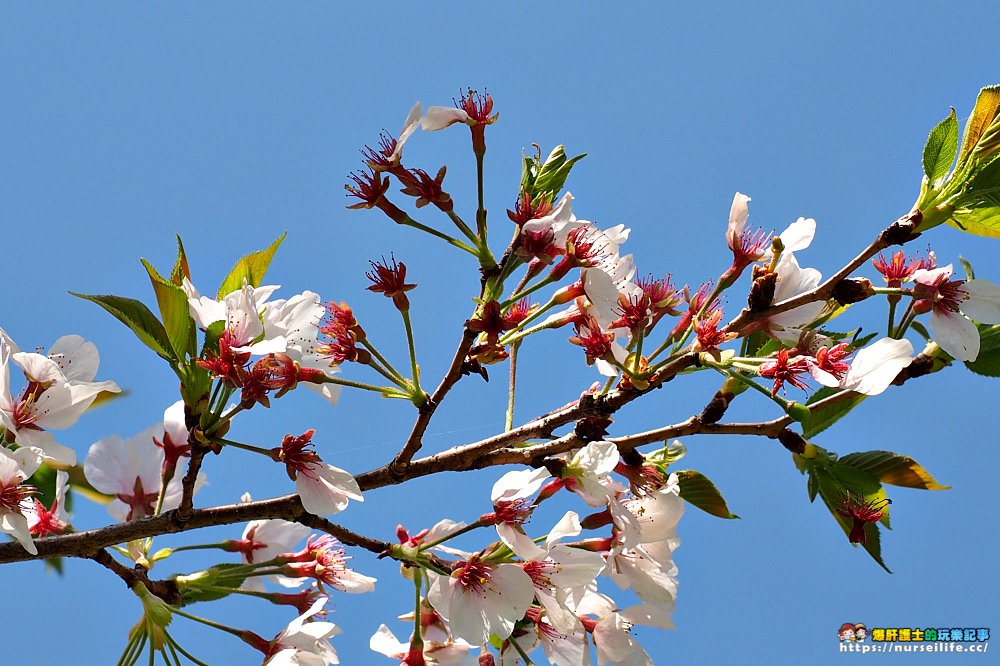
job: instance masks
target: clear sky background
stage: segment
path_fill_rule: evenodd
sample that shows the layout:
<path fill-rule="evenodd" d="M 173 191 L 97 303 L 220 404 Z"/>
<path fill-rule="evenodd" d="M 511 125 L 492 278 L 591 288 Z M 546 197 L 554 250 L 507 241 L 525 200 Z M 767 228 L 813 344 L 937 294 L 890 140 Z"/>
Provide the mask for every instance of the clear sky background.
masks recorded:
<path fill-rule="evenodd" d="M 800 215 L 818 220 L 817 240 L 798 260 L 830 275 L 912 205 L 919 189 L 921 149 L 928 132 L 953 106 L 963 120 L 981 86 L 1000 82 L 999 5 L 988 1 L 847 3 L 565 3 L 111 3 L 10 5 L 0 7 L 0 325 L 26 350 L 74 332 L 96 342 L 103 356 L 99 379 L 115 379 L 129 395 L 87 415 L 60 439 L 83 456 L 92 442 L 113 432 L 128 437 L 157 421 L 178 395 L 170 370 L 109 315 L 66 292 L 121 294 L 153 302 L 140 256 L 167 272 L 175 255 L 174 234 L 183 236 L 197 286 L 210 294 L 237 258 L 289 232 L 268 276 L 285 297 L 309 289 L 350 304 L 381 348 L 403 360 L 399 317 L 384 299 L 364 291 L 367 261 L 393 252 L 409 268 L 416 334 L 426 384 L 434 385 L 449 362 L 479 282 L 473 261 L 372 211 L 347 211 L 343 183 L 383 128 L 397 134 L 412 103 L 447 104 L 468 86 L 492 93 L 501 120 L 488 130 L 487 201 L 496 252 L 510 236 L 505 210 L 515 201 L 522 149 L 566 143 L 568 154 L 588 153 L 568 182 L 577 215 L 605 227 L 625 222 L 639 269 L 695 285 L 722 272 L 731 260 L 723 235 L 734 191 L 751 195 L 751 223 L 779 231 Z M 836 629 L 848 620 L 872 627 L 1000 627 L 997 598 L 997 384 L 957 367 L 874 398 L 815 442 L 839 453 L 886 448 L 913 456 L 951 490 L 932 492 L 890 488 L 893 530 L 882 535 L 889 575 L 849 542 L 822 506 L 808 503 L 805 481 L 779 443 L 761 439 L 689 438 L 683 468 L 698 469 L 716 482 L 741 520 L 723 521 L 689 508 L 680 525 L 678 631 L 637 633 L 656 663 L 839 663 Z M 141 607 L 113 575 L 91 562 L 70 561 L 63 578 L 46 573 L 41 563 L 4 565 L 0 581 L 11 612 L 4 635 L 3 663 L 115 663 Z M 232 433 L 264 447 L 313 427 L 322 457 L 357 474 L 389 461 L 410 429 L 412 406 L 347 391 L 334 410 L 310 393 L 279 400 L 270 413 L 251 414 Z M 469 476 L 452 475 L 379 491 L 337 518 L 349 527 L 389 540 L 398 521 L 417 531 L 444 517 L 473 520 L 486 509 L 496 470 Z M 357 552 L 356 568 L 380 579 L 376 596 L 334 595 L 332 619 L 345 629 L 334 641 L 344 664 L 390 663 L 366 648 L 381 621 L 404 637 L 409 628 L 393 619 L 412 598 L 393 564 Z M 521 420 L 563 405 L 597 378 L 561 330 L 524 349 Z M 493 383 L 466 379 L 431 424 L 428 452 L 473 441 L 503 428 L 504 370 L 497 366 Z M 447 184 L 466 220 L 473 218 L 474 168 L 466 130 L 454 128 L 441 134 L 417 133 L 407 146 L 407 163 L 431 171 L 448 164 Z M 292 491 L 280 468 L 229 450 L 205 464 L 210 484 L 196 499 L 202 505 L 231 503 L 247 490 L 259 499 Z M 700 411 L 719 383 L 714 377 L 674 382 L 622 412 L 611 431 L 615 436 L 681 421 Z M 1000 243 L 939 227 L 908 248 L 934 248 L 942 265 L 968 257 L 980 277 L 1000 281 Z M 173 635 L 211 664 L 257 663 L 253 653 L 235 640 L 177 619 Z M 272 637 L 292 618 L 252 600 L 200 607 L 202 613 Z M 748 394 L 730 417 L 774 419 L 774 406 Z M 75 524 L 82 530 L 108 521 L 104 508 L 77 500 Z M 175 557 L 152 574 L 197 569 L 204 559 Z M 885 307 L 872 301 L 857 320 L 880 326 Z M 213 531 L 213 538 L 238 538 L 241 526 Z M 734 290 L 726 314 L 735 315 L 743 298 Z M 189 542 L 184 536 L 157 539 L 158 547 Z M 345 377 L 373 379 L 349 367 Z"/>

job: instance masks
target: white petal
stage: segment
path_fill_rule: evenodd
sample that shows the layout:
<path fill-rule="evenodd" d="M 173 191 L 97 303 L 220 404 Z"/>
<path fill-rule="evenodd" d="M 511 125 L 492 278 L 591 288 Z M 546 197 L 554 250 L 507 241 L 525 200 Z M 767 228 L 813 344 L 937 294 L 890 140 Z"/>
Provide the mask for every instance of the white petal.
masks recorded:
<path fill-rule="evenodd" d="M 53 344 L 47 356 L 57 363 L 68 380 L 90 382 L 96 375 L 99 363 L 99 355 L 95 344 L 84 340 L 81 336 L 75 335 L 63 336 Z"/>
<path fill-rule="evenodd" d="M 727 230 L 727 241 L 733 248 L 733 243 L 738 241 L 742 233 L 749 214 L 748 207 L 748 203 L 752 198 L 739 192 L 737 192 L 732 203 Z"/>
<path fill-rule="evenodd" d="M 784 247 L 784 252 L 794 252 L 808 247 L 811 243 L 815 235 L 817 225 L 815 219 L 799 217 L 797 221 L 790 224 L 779 236 Z"/>
<path fill-rule="evenodd" d="M 981 323 L 994 324 L 1000 323 L 1000 286 L 983 279 L 976 279 L 965 283 L 962 287 L 969 295 L 968 299 L 961 304 L 961 311 L 973 320 Z"/>
<path fill-rule="evenodd" d="M 463 110 L 453 107 L 433 106 L 428 108 L 426 114 L 421 121 L 422 129 L 426 131 L 435 131 L 443 129 L 454 123 L 468 123 L 470 119 L 468 113 Z"/>
<path fill-rule="evenodd" d="M 884 391 L 892 382 L 902 369 L 911 363 L 913 355 L 912 343 L 904 339 L 898 340 L 883 338 L 857 352 L 844 381 L 844 388 L 869 395 L 876 395 Z"/>
<path fill-rule="evenodd" d="M 959 361 L 974 361 L 978 356 L 980 348 L 980 334 L 974 323 L 959 313 L 952 313 L 944 314 L 938 310 L 933 310 L 929 321 L 935 340 L 943 350 Z"/>
<path fill-rule="evenodd" d="M 494 504 L 499 500 L 509 501 L 528 497 L 536 492 L 551 475 L 545 467 L 535 469 L 517 470 L 506 473 L 495 483 L 491 492 L 491 500 Z"/>

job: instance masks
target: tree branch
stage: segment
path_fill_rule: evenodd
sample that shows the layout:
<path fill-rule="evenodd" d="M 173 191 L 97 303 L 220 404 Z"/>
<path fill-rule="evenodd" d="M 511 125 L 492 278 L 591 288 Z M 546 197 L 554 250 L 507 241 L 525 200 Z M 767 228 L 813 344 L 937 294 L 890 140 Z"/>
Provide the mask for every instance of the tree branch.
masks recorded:
<path fill-rule="evenodd" d="M 462 375 L 462 366 L 477 334 L 473 331 L 466 328 L 463 332 L 462 338 L 448 371 L 434 392 L 420 409 L 416 420 L 409 436 L 403 447 L 389 466 L 392 475 L 402 477 L 413 456 L 422 447 L 422 438 L 435 410 L 453 386 L 458 382 Z"/>
<path fill-rule="evenodd" d="M 755 312 L 746 307 L 727 325 L 726 331 L 739 333 L 751 323 L 788 311 L 805 304 L 821 300 L 825 301 L 830 299 L 839 283 L 879 252 L 892 245 L 901 245 L 919 236 L 914 231 L 922 219 L 921 211 L 914 209 L 897 220 L 886 229 L 864 250 L 841 270 L 814 289 Z"/>

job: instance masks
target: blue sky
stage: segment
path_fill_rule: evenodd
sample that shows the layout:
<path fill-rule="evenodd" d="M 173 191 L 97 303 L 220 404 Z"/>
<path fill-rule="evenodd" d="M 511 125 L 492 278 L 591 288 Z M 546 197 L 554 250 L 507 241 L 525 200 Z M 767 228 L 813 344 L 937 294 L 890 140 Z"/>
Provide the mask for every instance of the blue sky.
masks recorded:
<path fill-rule="evenodd" d="M 938 3 L 789 3 L 653 3 L 609 10 L 604 3 L 510 3 L 484 6 L 304 3 L 5 5 L 0 11 L 0 208 L 5 253 L 0 266 L 0 325 L 26 350 L 74 332 L 96 342 L 102 354 L 101 378 L 117 380 L 129 395 L 86 416 L 61 439 L 81 453 L 110 432 L 129 437 L 156 421 L 177 395 L 170 370 L 103 311 L 66 293 L 115 293 L 153 302 L 139 256 L 168 271 L 180 233 L 198 285 L 211 292 L 237 258 L 289 232 L 268 276 L 286 296 L 308 289 L 351 304 L 390 353 L 402 353 L 398 315 L 364 288 L 368 260 L 393 252 L 419 286 L 410 296 L 424 376 L 436 379 L 447 366 L 478 282 L 475 264 L 431 239 L 396 228 L 376 212 L 345 210 L 344 182 L 383 127 L 396 134 L 412 103 L 448 104 L 467 86 L 490 91 L 501 119 L 488 131 L 487 198 L 496 252 L 509 231 L 504 213 L 516 196 L 521 150 L 564 143 L 569 154 L 588 153 L 568 182 L 577 215 L 606 227 L 625 222 L 640 272 L 670 273 L 693 286 L 728 267 L 724 230 L 734 191 L 752 195 L 751 222 L 778 231 L 801 215 L 818 220 L 817 241 L 799 260 L 830 275 L 911 206 L 917 195 L 923 139 L 952 106 L 965 118 L 981 86 L 1000 82 L 995 2 L 964 2 L 945 11 Z M 815 442 L 837 452 L 888 448 L 914 457 L 951 489 L 940 493 L 891 488 L 893 530 L 882 535 L 888 575 L 847 540 L 821 506 L 808 503 L 804 479 L 778 444 L 752 439 L 690 438 L 684 464 L 715 480 L 741 521 L 720 521 L 690 508 L 680 524 L 678 631 L 637 634 L 655 661 L 752 663 L 797 658 L 817 664 L 838 661 L 836 630 L 847 620 L 874 627 L 1000 627 L 997 603 L 996 384 L 958 367 L 871 399 Z M 62 663 L 67 649 L 88 648 L 88 663 L 113 663 L 140 608 L 118 580 L 91 562 L 68 562 L 63 579 L 44 573 L 41 563 L 5 565 L 0 580 L 26 620 L 4 654 L 13 662 Z M 323 458 L 356 473 L 385 463 L 409 430 L 409 406 L 348 392 L 333 411 L 311 394 L 280 400 L 269 414 L 251 414 L 236 432 L 270 447 L 288 433 L 315 427 Z M 475 519 L 493 472 L 385 489 L 342 515 L 345 524 L 388 540 L 397 521 L 418 529 L 442 518 Z M 366 644 L 375 629 L 405 611 L 409 596 L 392 564 L 357 554 L 356 567 L 381 580 L 377 597 L 336 597 L 334 619 L 346 632 L 334 640 L 344 663 L 379 663 Z M 524 418 L 564 405 L 596 378 L 561 332 L 524 351 Z M 466 382 L 430 427 L 429 449 L 438 450 L 487 436 L 503 425 L 503 386 Z M 444 163 L 457 207 L 472 217 L 474 169 L 464 130 L 414 136 L 406 159 L 432 172 Z M 673 383 L 619 415 L 614 435 L 679 422 L 700 411 L 718 382 L 698 379 Z M 210 484 L 198 501 L 229 504 L 247 490 L 259 498 L 291 492 L 286 478 L 247 456 L 229 453 L 206 463 Z M 910 246 L 935 249 L 941 264 L 968 257 L 980 277 L 1000 281 L 1000 244 L 941 227 Z M 194 626 L 176 630 L 196 654 L 213 665 L 254 659 L 236 642 Z M 269 635 L 291 619 L 245 601 L 202 611 Z M 82 500 L 75 507 L 78 528 L 98 526 L 107 514 Z M 774 418 L 770 404 L 748 398 L 732 416 Z M 878 326 L 885 312 L 873 303 L 860 316 Z M 726 313 L 741 307 L 735 291 Z M 214 535 L 237 538 L 237 526 Z"/>

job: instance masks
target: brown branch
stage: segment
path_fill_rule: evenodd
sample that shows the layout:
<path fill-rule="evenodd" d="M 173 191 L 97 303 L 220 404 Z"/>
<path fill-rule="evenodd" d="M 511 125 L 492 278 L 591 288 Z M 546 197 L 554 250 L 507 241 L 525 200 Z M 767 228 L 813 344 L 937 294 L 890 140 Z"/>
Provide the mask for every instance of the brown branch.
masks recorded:
<path fill-rule="evenodd" d="M 922 212 L 915 209 L 897 220 L 880 234 L 871 244 L 841 270 L 814 289 L 763 309 L 755 311 L 745 308 L 726 327 L 727 331 L 739 333 L 749 324 L 793 309 L 802 305 L 817 301 L 826 301 L 831 299 L 838 285 L 877 253 L 892 245 L 901 245 L 919 236 L 914 231 L 922 219 Z"/>
<path fill-rule="evenodd" d="M 306 512 L 297 518 L 297 522 L 312 528 L 317 529 L 333 536 L 345 545 L 361 547 L 372 552 L 381 554 L 391 547 L 389 543 L 356 533 L 332 522 L 325 518 Z"/>
<path fill-rule="evenodd" d="M 104 548 L 140 538 L 183 532 L 209 526 L 226 525 L 261 519 L 281 519 L 304 524 L 331 534 L 347 545 L 358 546 L 381 555 L 391 544 L 355 533 L 324 518 L 306 513 L 297 494 L 277 498 L 191 511 L 187 520 L 178 521 L 175 510 L 153 517 L 82 532 L 36 539 L 37 556 L 30 555 L 18 542 L 0 543 L 0 563 L 71 556 L 101 560 L 108 556 L 99 554 Z M 598 398 L 582 399 L 510 431 L 477 442 L 413 461 L 407 467 L 404 480 L 446 471 L 460 471 L 507 464 L 539 464 L 542 458 L 583 446 L 589 441 L 573 433 L 533 446 L 512 448 L 529 440 L 549 436 L 558 427 L 589 416 L 608 415 L 674 377 L 677 372 L 695 364 L 698 354 L 686 354 L 667 365 L 658 382 L 644 391 L 619 390 Z M 693 417 L 681 423 L 619 438 L 607 438 L 623 452 L 673 437 L 697 434 L 748 434 L 776 438 L 793 422 L 789 416 L 770 421 L 754 423 L 706 424 Z M 390 472 L 391 463 L 355 477 L 361 489 L 365 491 L 402 482 Z M 807 407 L 815 411 L 855 396 L 852 391 L 841 391 Z M 912 375 L 903 370 L 897 379 L 900 383 Z"/>
<path fill-rule="evenodd" d="M 475 462 L 484 456 L 508 447 L 534 439 L 551 436 L 557 428 L 586 417 L 611 415 L 630 402 L 671 380 L 679 372 L 696 364 L 698 355 L 694 353 L 687 353 L 673 360 L 661 369 L 657 380 L 641 391 L 633 389 L 614 391 L 604 396 L 595 397 L 587 396 L 514 429 L 480 441 L 409 462 L 404 470 L 394 467 L 394 462 L 380 468 L 360 474 L 356 478 L 362 490 L 368 490 L 443 471 L 461 471 L 481 467 Z"/>
<path fill-rule="evenodd" d="M 142 538 L 183 532 L 205 527 L 233 524 L 263 519 L 280 519 L 307 524 L 332 534 L 346 543 L 363 547 L 377 553 L 383 552 L 389 544 L 357 535 L 324 519 L 310 522 L 297 494 L 246 503 L 192 510 L 188 519 L 182 522 L 176 519 L 176 511 L 167 512 L 154 517 L 104 527 L 93 530 L 43 538 L 35 540 L 38 556 L 31 555 L 18 542 L 0 543 L 0 563 L 64 557 L 95 558 L 100 550 L 110 546 Z"/>
<path fill-rule="evenodd" d="M 434 392 L 420 409 L 416 420 L 409 436 L 403 447 L 388 467 L 393 476 L 402 479 L 413 456 L 422 446 L 422 438 L 436 409 L 450 390 L 459 380 L 462 376 L 462 366 L 477 334 L 473 331 L 466 328 L 463 332 L 462 338 L 448 371 Z"/>
<path fill-rule="evenodd" d="M 185 475 L 182 480 L 182 496 L 178 509 L 173 514 L 178 523 L 182 525 L 190 519 L 193 509 L 193 497 L 196 489 L 197 479 L 203 459 L 209 448 L 191 436 L 190 441 L 190 450 L 191 454 Z"/>
<path fill-rule="evenodd" d="M 176 582 L 171 580 L 150 580 L 144 567 L 137 564 L 134 568 L 130 568 L 114 559 L 106 550 L 102 549 L 90 557 L 123 580 L 130 589 L 141 583 L 151 593 L 171 605 L 179 606 L 182 602 L 182 595 Z"/>

